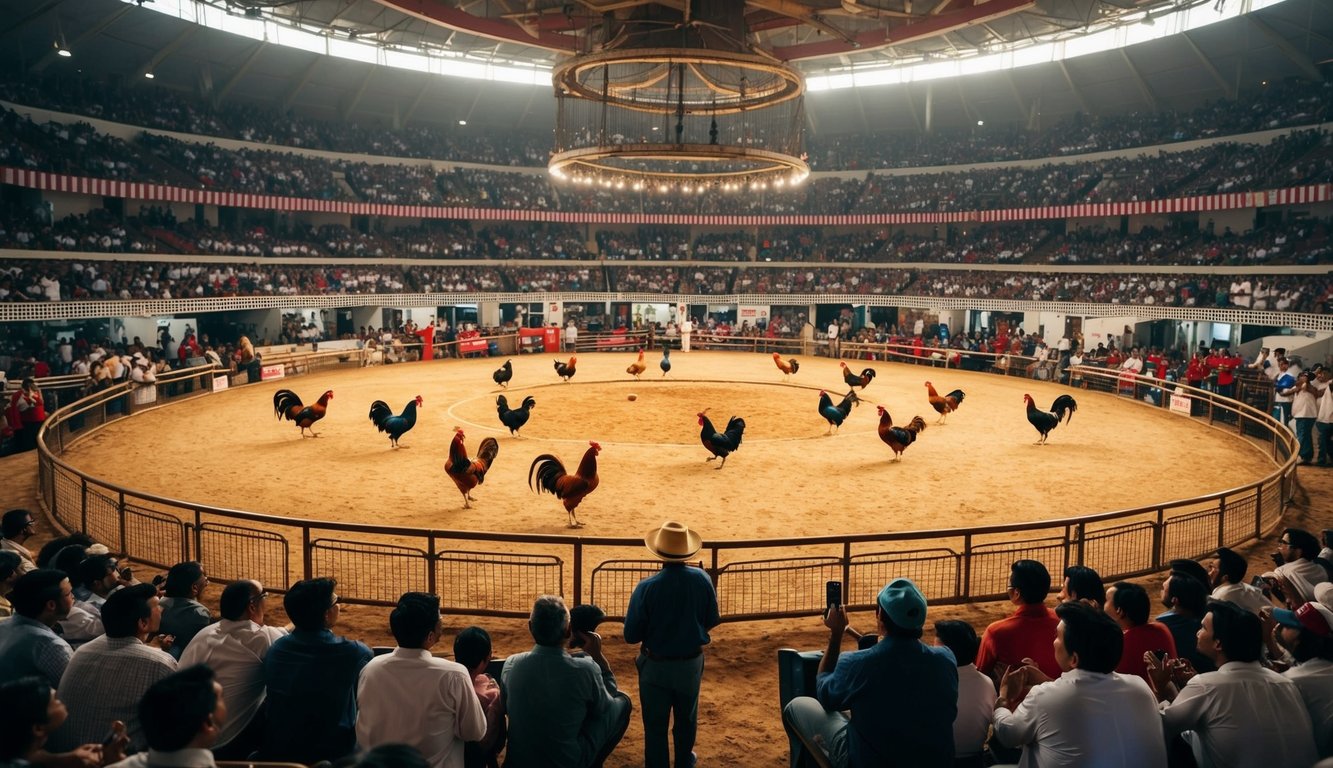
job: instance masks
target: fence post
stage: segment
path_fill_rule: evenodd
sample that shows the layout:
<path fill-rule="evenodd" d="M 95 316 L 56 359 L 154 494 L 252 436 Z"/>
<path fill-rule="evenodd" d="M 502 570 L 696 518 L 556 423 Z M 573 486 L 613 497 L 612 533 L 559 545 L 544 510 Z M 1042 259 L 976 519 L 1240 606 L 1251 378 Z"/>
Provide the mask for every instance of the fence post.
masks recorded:
<path fill-rule="evenodd" d="M 574 592 L 573 596 L 574 604 L 579 606 L 582 602 L 583 555 L 583 543 L 581 537 L 574 542 L 573 563 L 573 586 Z"/>
<path fill-rule="evenodd" d="M 1218 547 L 1226 546 L 1225 534 L 1226 511 L 1227 507 L 1226 498 L 1221 498 L 1218 503 L 1218 531 L 1217 535 Z"/>
<path fill-rule="evenodd" d="M 841 578 L 843 585 L 844 604 L 850 604 L 847 595 L 851 592 L 850 571 L 851 543 L 845 539 L 842 543 L 841 570 Z"/>
<path fill-rule="evenodd" d="M 302 579 L 308 579 L 312 578 L 313 570 L 313 555 L 311 541 L 311 531 L 310 526 L 303 524 L 301 528 L 302 532 L 303 564 L 303 572 Z"/>
<path fill-rule="evenodd" d="M 436 551 L 436 539 L 433 531 L 427 535 L 428 543 L 426 558 L 428 570 L 427 573 L 427 591 L 431 594 L 437 594 Z"/>
<path fill-rule="evenodd" d="M 195 559 L 202 560 L 201 547 L 202 535 L 201 531 L 202 525 L 202 511 L 195 507 L 194 512 L 193 541 Z M 184 559 L 187 561 L 191 559 L 187 550 Z"/>
<path fill-rule="evenodd" d="M 1164 545 L 1164 508 L 1160 507 L 1157 510 L 1156 522 L 1153 528 L 1153 541 L 1151 566 L 1153 570 L 1159 570 L 1162 559 L 1162 552 Z"/>
<path fill-rule="evenodd" d="M 1086 531 L 1084 522 L 1078 522 L 1075 527 L 1077 535 L 1076 551 L 1077 555 L 1077 564 L 1084 565 L 1086 556 L 1085 543 Z M 1071 565 L 1067 560 L 1066 566 Z"/>
<path fill-rule="evenodd" d="M 1260 537 L 1262 526 L 1262 513 L 1264 492 L 1263 483 L 1261 482 L 1255 487 L 1255 511 L 1253 536 L 1256 540 Z"/>
<path fill-rule="evenodd" d="M 88 527 L 88 483 L 86 477 L 81 476 L 81 524 L 80 531 L 87 533 Z M 54 499 L 52 508 L 54 509 Z"/>
<path fill-rule="evenodd" d="M 972 539 L 971 533 L 964 535 L 962 571 L 961 574 L 962 583 L 959 592 L 959 597 L 965 599 L 970 598 L 971 594 Z"/>
<path fill-rule="evenodd" d="M 127 528 L 125 504 L 125 494 L 123 490 L 118 491 L 118 509 L 120 546 L 120 550 L 128 556 L 133 557 L 133 553 L 130 552 L 127 539 Z"/>

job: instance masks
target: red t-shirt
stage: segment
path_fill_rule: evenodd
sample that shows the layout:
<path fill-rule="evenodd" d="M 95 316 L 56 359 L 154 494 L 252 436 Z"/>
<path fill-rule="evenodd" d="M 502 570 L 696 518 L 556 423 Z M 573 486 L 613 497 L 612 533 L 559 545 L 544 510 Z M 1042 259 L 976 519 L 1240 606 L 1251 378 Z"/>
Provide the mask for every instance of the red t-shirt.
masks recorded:
<path fill-rule="evenodd" d="M 1133 674 L 1143 678 L 1147 683 L 1147 666 L 1143 659 L 1144 653 L 1163 649 L 1167 651 L 1167 658 L 1173 658 L 1177 656 L 1174 639 L 1168 627 L 1156 621 L 1150 621 L 1145 624 L 1125 630 L 1122 656 L 1116 672 L 1124 674 Z"/>
<path fill-rule="evenodd" d="M 1053 643 L 1059 619 L 1054 612 L 1044 604 L 1022 605 L 1012 616 L 993 623 L 988 626 L 981 640 L 976 660 L 976 667 L 985 674 L 991 675 L 996 664 L 1001 663 L 1010 666 L 1021 666 L 1023 658 L 1031 658 L 1042 672 L 1053 679 L 1059 677 L 1062 671 L 1054 659 Z"/>

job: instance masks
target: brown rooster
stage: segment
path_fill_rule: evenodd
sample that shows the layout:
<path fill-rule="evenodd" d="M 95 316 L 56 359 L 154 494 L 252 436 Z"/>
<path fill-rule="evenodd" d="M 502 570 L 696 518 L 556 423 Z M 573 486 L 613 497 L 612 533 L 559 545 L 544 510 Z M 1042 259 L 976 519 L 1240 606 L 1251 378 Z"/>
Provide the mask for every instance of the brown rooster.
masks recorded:
<path fill-rule="evenodd" d="M 539 493 L 546 491 L 561 499 L 568 515 L 569 527 L 575 528 L 584 526 L 577 519 L 575 510 L 584 498 L 598 487 L 599 481 L 597 470 L 597 456 L 601 449 L 598 443 L 590 440 L 588 449 L 584 454 L 575 474 L 569 475 L 560 459 L 550 453 L 536 456 L 530 468 L 529 481 L 530 488 Z"/>
<path fill-rule="evenodd" d="M 628 366 L 626 370 L 627 373 L 633 375 L 636 380 L 639 380 L 641 375 L 646 369 L 646 364 L 644 360 L 645 355 L 644 350 L 640 347 L 638 355 L 637 361 Z"/>
<path fill-rule="evenodd" d="M 445 471 L 454 482 L 465 499 L 464 509 L 470 508 L 470 502 L 476 500 L 469 495 L 471 490 L 482 483 L 498 452 L 498 441 L 493 437 L 486 437 L 480 444 L 476 460 L 468 458 L 464 442 L 465 436 L 462 428 L 455 428 L 455 435 L 451 443 L 448 457 L 445 464 Z"/>
<path fill-rule="evenodd" d="M 895 455 L 894 461 L 900 461 L 903 451 L 917 439 L 918 435 L 926 429 L 926 425 L 923 419 L 919 416 L 914 417 L 905 428 L 894 426 L 889 412 L 882 406 L 877 406 L 880 419 L 878 431 L 879 438 L 894 451 Z"/>
<path fill-rule="evenodd" d="M 576 356 L 572 356 L 567 363 L 563 363 L 558 360 L 554 361 L 554 370 L 567 384 L 576 372 Z"/>
<path fill-rule="evenodd" d="M 776 365 L 784 374 L 784 381 L 788 380 L 790 376 L 799 370 L 799 364 L 795 357 L 784 361 L 778 352 L 773 352 L 773 358 Z"/>
<path fill-rule="evenodd" d="M 925 385 L 928 391 L 928 400 L 931 405 L 940 415 L 937 424 L 945 423 L 949 414 L 958 409 L 965 396 L 964 392 L 959 388 L 942 397 L 938 395 L 931 382 L 927 381 Z"/>
<path fill-rule="evenodd" d="M 313 425 L 325 416 L 328 402 L 333 396 L 333 390 L 326 391 L 317 402 L 309 406 L 305 406 L 297 395 L 293 391 L 286 389 L 281 389 L 274 393 L 274 411 L 279 420 L 285 418 L 296 423 L 300 428 L 303 439 L 308 428 L 311 432 L 311 438 L 319 435 L 313 431 Z"/>

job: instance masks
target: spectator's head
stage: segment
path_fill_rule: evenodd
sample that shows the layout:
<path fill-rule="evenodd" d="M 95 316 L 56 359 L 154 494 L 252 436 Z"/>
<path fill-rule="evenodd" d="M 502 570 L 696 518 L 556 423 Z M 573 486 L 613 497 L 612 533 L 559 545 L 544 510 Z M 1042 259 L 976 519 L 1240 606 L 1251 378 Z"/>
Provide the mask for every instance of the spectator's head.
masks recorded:
<path fill-rule="evenodd" d="M 1184 558 L 1171 560 L 1169 564 L 1171 571 L 1178 571 L 1194 578 L 1206 587 L 1209 582 L 1208 570 L 1201 564 L 1195 560 Z"/>
<path fill-rule="evenodd" d="M 1207 587 L 1195 577 L 1183 571 L 1173 570 L 1162 585 L 1161 600 L 1167 608 L 1181 614 L 1193 617 L 1201 617 L 1206 609 L 1208 597 Z"/>
<path fill-rule="evenodd" d="M 208 578 L 201 563 L 194 561 L 188 561 L 174 564 L 168 572 L 164 588 L 165 596 L 173 598 L 198 599 L 205 589 L 209 582 Z"/>
<path fill-rule="evenodd" d="M 1105 590 L 1101 577 L 1094 569 L 1079 564 L 1065 568 L 1063 584 L 1059 597 L 1061 602 L 1089 600 L 1100 606 L 1105 602 Z"/>
<path fill-rule="evenodd" d="M 74 545 L 81 545 L 85 547 L 91 547 L 94 543 L 92 539 L 83 533 L 76 533 L 66 536 L 58 537 L 49 541 L 41 547 L 35 560 L 35 564 L 40 568 L 52 567 L 52 563 L 56 555 L 67 546 Z"/>
<path fill-rule="evenodd" d="M 72 583 L 79 583 L 79 566 L 86 557 L 87 553 L 86 547 L 76 544 L 72 544 L 61 549 L 51 561 L 50 567 L 65 573 L 70 578 Z"/>
<path fill-rule="evenodd" d="M 1286 528 L 1279 541 L 1279 551 L 1288 562 L 1303 559 L 1313 559 L 1319 555 L 1320 549 L 1318 541 L 1314 535 L 1302 529 L 1294 528 Z"/>
<path fill-rule="evenodd" d="M 877 617 L 884 636 L 903 638 L 921 638 L 927 611 L 927 602 L 924 596 L 911 580 L 900 578 L 892 581 L 881 589 L 877 597 Z"/>
<path fill-rule="evenodd" d="M 399 647 L 410 649 L 428 649 L 438 642 L 443 630 L 442 620 L 440 612 L 440 599 L 438 595 L 420 592 L 407 592 L 402 595 L 390 616 L 390 628 Z"/>
<path fill-rule="evenodd" d="M 569 612 L 562 598 L 556 595 L 542 595 L 536 599 L 530 616 L 529 628 L 535 643 L 544 646 L 561 646 L 570 634 Z"/>
<path fill-rule="evenodd" d="M 1126 629 L 1142 625 L 1149 621 L 1150 600 L 1145 589 L 1136 583 L 1120 581 L 1107 590 L 1106 611 Z"/>
<path fill-rule="evenodd" d="M 93 555 L 85 557 L 77 566 L 77 580 L 80 585 L 97 595 L 105 597 L 120 583 L 120 577 L 118 572 L 116 559 L 110 555 Z"/>
<path fill-rule="evenodd" d="M 1208 572 L 1209 578 L 1209 586 L 1214 588 L 1227 584 L 1242 584 L 1248 567 L 1244 558 L 1229 548 L 1223 547 L 1216 550 L 1216 557 L 1210 564 Z"/>
<path fill-rule="evenodd" d="M 227 718 L 227 712 L 220 684 L 216 681 L 214 673 L 207 665 L 198 664 L 176 672 L 158 681 L 148 688 L 139 704 L 138 713 L 146 741 L 152 750 L 160 752 L 173 752 L 188 748 L 207 749 L 213 745 Z"/>
<path fill-rule="evenodd" d="M 30 676 L 0 684 L 0 761 L 7 763 L 24 759 L 43 746 L 52 731 L 60 727 L 67 718 L 67 710 L 56 694 L 55 690 L 38 677 Z"/>
<path fill-rule="evenodd" d="M 1218 667 L 1227 662 L 1251 662 L 1259 660 L 1263 642 L 1263 630 L 1259 617 L 1231 602 L 1213 601 L 1208 604 L 1201 627 L 1197 635 L 1197 647 L 1200 652 L 1214 661 Z"/>
<path fill-rule="evenodd" d="M 1123 631 L 1110 616 L 1085 604 L 1076 602 L 1065 602 L 1056 607 L 1055 612 L 1060 620 L 1053 645 L 1055 658 L 1062 671 L 1076 669 L 1105 674 L 1114 672 L 1120 661 L 1123 649 Z"/>
<path fill-rule="evenodd" d="M 137 637 L 142 640 L 159 630 L 161 611 L 156 587 L 150 584 L 138 584 L 123 588 L 111 594 L 102 606 L 101 615 L 106 634 L 110 638 Z"/>
<path fill-rule="evenodd" d="M 223 590 L 220 598 L 219 607 L 221 619 L 233 621 L 248 620 L 263 625 L 265 602 L 267 595 L 259 581 L 251 580 L 241 580 L 228 585 Z"/>
<path fill-rule="evenodd" d="M 0 596 L 7 595 L 12 588 L 19 575 L 19 568 L 23 561 L 21 557 L 15 552 L 7 550 L 0 550 Z"/>
<path fill-rule="evenodd" d="M 379 745 L 367 751 L 353 764 L 352 768 L 429 768 L 429 764 L 417 749 L 406 744 L 395 743 Z"/>
<path fill-rule="evenodd" d="M 329 628 L 335 625 L 339 615 L 338 598 L 335 592 L 336 580 L 327 576 L 295 582 L 284 597 L 284 608 L 291 622 L 297 630 L 308 631 L 317 631 Z"/>
<path fill-rule="evenodd" d="M 455 660 L 467 668 L 473 676 L 485 670 L 492 654 L 492 641 L 486 630 L 477 626 L 470 626 L 463 629 L 455 638 L 453 647 Z"/>
<path fill-rule="evenodd" d="M 936 644 L 950 649 L 954 654 L 957 665 L 961 667 L 974 663 L 979 646 L 979 639 L 973 627 L 968 622 L 956 620 L 947 620 L 934 623 Z"/>
<path fill-rule="evenodd" d="M 1011 602 L 1027 604 L 1042 604 L 1050 590 L 1051 578 L 1049 572 L 1041 562 L 1035 560 L 1023 559 L 1012 563 L 1008 589 Z"/>
<path fill-rule="evenodd" d="M 35 519 L 31 512 L 26 509 L 17 508 L 6 511 L 0 519 L 0 533 L 6 539 L 22 543 L 35 532 Z"/>
<path fill-rule="evenodd" d="M 1289 651 L 1298 664 L 1315 659 L 1333 661 L 1333 610 L 1317 602 L 1307 602 L 1295 610 L 1277 609 L 1273 610 L 1273 617 L 1277 624 L 1275 635 L 1279 643 Z"/>
<path fill-rule="evenodd" d="M 39 568 L 19 577 L 8 597 L 17 614 L 50 626 L 68 616 L 74 602 L 72 586 L 64 573 L 54 569 L 43 569 Z"/>

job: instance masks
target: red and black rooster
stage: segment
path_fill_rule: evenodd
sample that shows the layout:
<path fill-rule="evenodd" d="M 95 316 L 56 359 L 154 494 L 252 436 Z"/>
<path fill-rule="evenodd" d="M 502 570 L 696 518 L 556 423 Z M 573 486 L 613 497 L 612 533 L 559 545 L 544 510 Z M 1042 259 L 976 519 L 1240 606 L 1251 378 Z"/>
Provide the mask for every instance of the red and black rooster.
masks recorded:
<path fill-rule="evenodd" d="M 484 482 L 485 477 L 498 453 L 498 441 L 493 437 L 484 438 L 479 446 L 477 458 L 473 459 L 468 457 L 464 443 L 465 434 L 461 428 L 455 428 L 455 435 L 451 443 L 449 453 L 444 469 L 463 495 L 465 501 L 464 509 L 470 508 L 470 502 L 474 500 L 470 495 L 471 490 Z"/>
<path fill-rule="evenodd" d="M 832 434 L 834 427 L 840 427 L 849 415 L 854 404 L 859 405 L 860 401 L 854 390 L 849 390 L 839 404 L 835 406 L 826 391 L 820 391 L 819 413 L 829 424 L 829 430 L 825 434 Z"/>
<path fill-rule="evenodd" d="M 328 402 L 333 396 L 333 390 L 327 391 L 321 395 L 317 402 L 306 407 L 293 391 L 286 389 L 281 389 L 274 393 L 274 412 L 279 420 L 285 418 L 296 423 L 301 428 L 301 436 L 305 437 L 306 429 L 310 429 L 312 438 L 319 435 L 313 431 L 313 424 L 325 417 Z"/>
<path fill-rule="evenodd" d="M 916 440 L 920 433 L 926 429 L 926 425 L 923 419 L 919 416 L 914 417 L 906 427 L 894 426 L 889 412 L 882 406 L 877 406 L 880 419 L 878 427 L 878 434 L 881 440 L 893 450 L 895 455 L 894 461 L 900 461 L 903 452 Z"/>
<path fill-rule="evenodd" d="M 927 381 L 925 385 L 928 391 L 928 403 L 941 415 L 936 424 L 945 423 L 949 414 L 956 411 L 965 397 L 965 393 L 960 389 L 956 389 L 944 396 L 939 396 L 931 382 Z"/>
<path fill-rule="evenodd" d="M 799 371 L 799 361 L 793 358 L 784 361 L 778 352 L 773 352 L 772 354 L 775 364 L 784 374 L 784 381 L 787 381 L 791 375 Z"/>
<path fill-rule="evenodd" d="M 511 435 L 518 436 L 518 430 L 524 426 L 530 417 L 530 411 L 535 405 L 535 398 L 531 396 L 525 397 L 520 408 L 510 409 L 505 395 L 498 395 L 497 400 L 497 414 L 502 424 L 509 429 Z"/>
<path fill-rule="evenodd" d="M 415 426 L 417 408 L 423 406 L 423 398 L 418 395 L 406 405 L 401 415 L 394 415 L 386 402 L 379 400 L 374 401 L 370 407 L 369 418 L 379 431 L 386 433 L 390 437 L 392 448 L 400 448 L 399 441 L 402 436 Z"/>
<path fill-rule="evenodd" d="M 567 363 L 563 363 L 558 360 L 554 361 L 554 370 L 567 384 L 576 372 L 576 366 L 577 356 L 572 356 Z"/>
<path fill-rule="evenodd" d="M 506 360 L 506 362 L 498 369 L 493 372 L 492 377 L 496 384 L 506 389 L 513 375 L 512 365 L 512 361 Z"/>
<path fill-rule="evenodd" d="M 1042 438 L 1035 444 L 1042 445 L 1046 444 L 1048 434 L 1058 426 L 1062 420 L 1067 422 L 1072 421 L 1072 415 L 1077 409 L 1077 403 L 1069 394 L 1061 395 L 1054 401 L 1050 412 L 1042 411 L 1037 408 L 1033 399 L 1030 395 L 1025 394 L 1024 398 L 1026 405 L 1027 419 L 1040 434 Z"/>
<path fill-rule="evenodd" d="M 707 410 L 697 414 L 699 424 L 701 428 L 700 439 L 704 447 L 714 454 L 705 461 L 711 462 L 719 457 L 723 460 L 716 469 L 722 469 L 729 454 L 739 449 L 746 425 L 743 419 L 734 416 L 730 418 L 724 432 L 718 432 L 706 415 Z"/>
<path fill-rule="evenodd" d="M 875 369 L 867 367 L 858 375 L 851 371 L 846 362 L 840 362 L 845 383 L 850 387 L 861 387 L 862 391 L 875 378 L 876 374 Z"/>
<path fill-rule="evenodd" d="M 588 449 L 584 454 L 575 474 L 569 475 L 559 458 L 548 453 L 536 456 L 530 468 L 529 481 L 530 488 L 539 493 L 546 491 L 561 499 L 568 516 L 569 527 L 576 528 L 585 525 L 577 520 L 575 511 L 583 499 L 598 487 L 597 456 L 602 448 L 598 443 L 590 440 Z"/>

